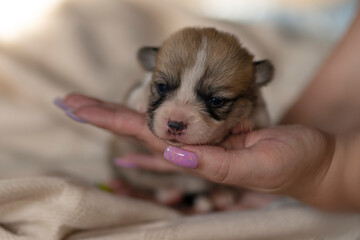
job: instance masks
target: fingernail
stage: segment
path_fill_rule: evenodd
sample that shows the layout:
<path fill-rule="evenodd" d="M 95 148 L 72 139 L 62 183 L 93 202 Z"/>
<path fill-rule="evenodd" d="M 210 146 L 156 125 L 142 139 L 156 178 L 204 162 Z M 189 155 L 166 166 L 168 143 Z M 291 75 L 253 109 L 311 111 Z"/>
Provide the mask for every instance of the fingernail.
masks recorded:
<path fill-rule="evenodd" d="M 70 110 L 66 110 L 65 112 L 67 116 L 76 121 L 80 123 L 88 123 L 87 121 L 77 116 L 72 109 L 68 109 Z"/>
<path fill-rule="evenodd" d="M 64 99 L 58 98 L 56 98 L 53 102 L 56 106 L 65 111 L 71 110 L 71 108 L 66 105 L 63 100 Z"/>
<path fill-rule="evenodd" d="M 133 169 L 137 168 L 137 165 L 136 164 L 125 159 L 119 158 L 115 158 L 117 159 L 113 159 L 115 160 L 113 161 L 115 165 L 121 167 L 126 168 Z"/>
<path fill-rule="evenodd" d="M 195 169 L 198 165 L 198 159 L 197 155 L 191 152 L 188 152 L 176 147 L 170 146 L 165 150 L 164 154 L 164 158 L 173 163 L 179 166 L 185 167 L 186 168 L 190 168 Z"/>

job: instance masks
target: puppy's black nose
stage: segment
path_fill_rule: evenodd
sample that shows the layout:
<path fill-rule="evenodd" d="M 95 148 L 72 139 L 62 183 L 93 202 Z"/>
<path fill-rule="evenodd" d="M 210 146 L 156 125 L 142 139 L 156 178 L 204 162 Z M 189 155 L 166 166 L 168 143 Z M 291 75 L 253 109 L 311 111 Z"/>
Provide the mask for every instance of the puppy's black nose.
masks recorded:
<path fill-rule="evenodd" d="M 184 130 L 186 126 L 183 122 L 173 121 L 168 121 L 167 126 L 168 124 L 169 129 L 176 132 L 179 132 Z"/>

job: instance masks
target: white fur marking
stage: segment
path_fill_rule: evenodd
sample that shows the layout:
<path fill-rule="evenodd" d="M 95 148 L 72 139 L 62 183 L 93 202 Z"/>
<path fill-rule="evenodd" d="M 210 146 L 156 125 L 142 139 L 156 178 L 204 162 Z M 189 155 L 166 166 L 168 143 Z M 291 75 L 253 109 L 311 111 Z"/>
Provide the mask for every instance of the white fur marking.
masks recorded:
<path fill-rule="evenodd" d="M 181 79 L 181 86 L 177 96 L 177 101 L 183 103 L 187 103 L 194 99 L 195 99 L 194 89 L 197 81 L 202 77 L 205 71 L 206 66 L 207 48 L 207 40 L 205 36 L 204 37 L 203 35 L 201 44 L 198 52 L 196 58 L 195 63 L 191 68 L 185 69 Z"/>

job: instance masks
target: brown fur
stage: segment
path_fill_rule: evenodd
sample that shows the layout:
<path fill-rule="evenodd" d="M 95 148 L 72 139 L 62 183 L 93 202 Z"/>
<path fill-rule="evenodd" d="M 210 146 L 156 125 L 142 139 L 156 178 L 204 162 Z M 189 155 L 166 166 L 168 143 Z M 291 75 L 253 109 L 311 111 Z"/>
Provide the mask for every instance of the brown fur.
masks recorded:
<path fill-rule="evenodd" d="M 189 68 L 194 65 L 196 55 L 200 47 L 203 37 L 207 38 L 207 63 L 208 69 L 207 73 L 208 77 L 204 83 L 205 85 L 210 86 L 221 84 L 224 88 L 231 89 L 231 95 L 240 94 L 247 91 L 252 84 L 254 71 L 253 64 L 253 56 L 244 48 L 242 48 L 236 37 L 228 33 L 220 32 L 213 28 L 186 28 L 174 34 L 167 40 L 164 43 L 159 50 L 156 63 L 156 70 L 166 73 L 175 78 L 182 74 L 186 68 Z"/>
<path fill-rule="evenodd" d="M 190 144 L 201 144 L 216 143 L 222 140 L 236 124 L 249 118 L 256 106 L 257 94 L 255 80 L 255 68 L 253 62 L 253 57 L 239 42 L 233 35 L 218 31 L 213 28 L 186 28 L 174 34 L 162 44 L 158 51 L 151 86 L 151 93 L 149 97 L 148 120 L 150 129 L 159 137 L 165 140 L 176 140 L 181 143 Z M 171 119 L 187 122 L 189 126 L 186 132 L 187 137 L 181 136 L 169 136 L 166 129 L 166 122 Z M 219 109 L 213 109 L 212 115 L 206 107 L 206 99 L 211 97 L 228 98 L 229 102 Z M 157 90 L 157 83 L 164 83 L 175 89 L 167 95 L 164 104 L 159 101 L 161 97 Z M 181 145 L 173 141 L 171 142 L 176 145 Z M 203 99 L 199 100 L 199 93 Z M 193 70 L 194 66 L 200 69 Z M 187 76 L 194 79 L 186 79 Z M 195 71 L 204 71 L 199 73 Z"/>
<path fill-rule="evenodd" d="M 233 35 L 218 31 L 212 28 L 186 28 L 174 34 L 164 42 L 160 48 L 152 47 L 143 47 L 138 54 L 138 59 L 144 68 L 152 73 L 152 78 L 147 77 L 142 84 L 133 91 L 130 95 L 128 106 L 147 113 L 149 127 L 154 134 L 172 145 L 181 146 L 185 144 L 215 144 L 224 139 L 231 132 L 240 133 L 252 127 L 266 127 L 269 123 L 269 119 L 259 88 L 271 80 L 273 72 L 273 67 L 269 61 L 253 62 L 253 57 L 239 42 Z M 136 170 L 131 171 L 125 170 L 121 175 L 126 176 L 129 182 L 141 187 L 158 189 L 163 188 L 174 188 L 186 193 L 208 191 L 214 186 L 202 179 L 191 179 L 190 184 L 185 184 L 187 178 L 181 179 L 174 175 L 162 175 L 143 171 L 139 174 L 135 174 Z M 180 134 L 176 134 L 169 129 L 168 123 L 173 121 L 185 123 L 186 128 L 182 129 Z M 223 100 L 221 106 L 212 106 L 209 100 L 215 97 Z M 164 94 L 159 88 L 161 84 L 166 85 L 167 89 Z M 195 190 L 190 186 L 202 186 Z"/>

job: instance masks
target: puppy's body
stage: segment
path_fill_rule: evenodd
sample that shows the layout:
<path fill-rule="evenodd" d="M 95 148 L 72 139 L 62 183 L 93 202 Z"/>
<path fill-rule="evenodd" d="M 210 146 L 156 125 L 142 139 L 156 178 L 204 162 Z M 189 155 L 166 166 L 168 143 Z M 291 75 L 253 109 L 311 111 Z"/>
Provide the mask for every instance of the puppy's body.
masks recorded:
<path fill-rule="evenodd" d="M 143 82 L 131 92 L 127 101 L 128 106 L 138 111 L 146 113 L 149 128 L 156 136 L 166 141 L 171 145 L 177 146 L 199 144 L 217 144 L 231 132 L 236 133 L 246 132 L 254 128 L 269 126 L 269 118 L 259 88 L 271 80 L 273 73 L 273 68 L 270 62 L 266 61 L 254 62 L 251 54 L 241 46 L 237 39 L 231 34 L 220 32 L 212 28 L 186 28 L 176 33 L 166 40 L 160 48 L 150 47 L 145 47 L 139 50 L 138 58 L 143 68 L 149 72 Z M 192 188 L 186 188 L 184 183 L 183 190 L 187 191 Z M 139 182 L 139 176 L 132 180 Z M 177 182 L 177 189 L 183 185 Z M 145 183 L 149 185 L 149 178 Z M 204 187 L 208 184 L 199 184 Z"/>

